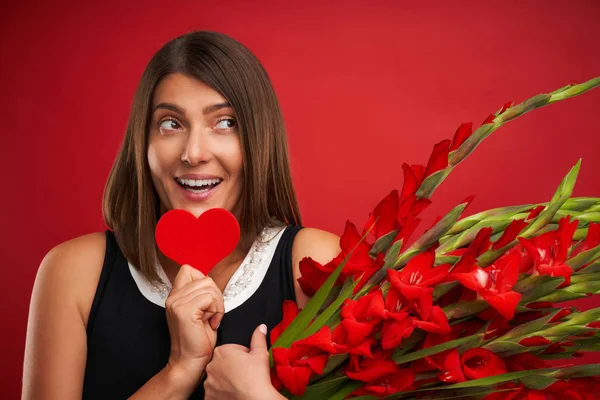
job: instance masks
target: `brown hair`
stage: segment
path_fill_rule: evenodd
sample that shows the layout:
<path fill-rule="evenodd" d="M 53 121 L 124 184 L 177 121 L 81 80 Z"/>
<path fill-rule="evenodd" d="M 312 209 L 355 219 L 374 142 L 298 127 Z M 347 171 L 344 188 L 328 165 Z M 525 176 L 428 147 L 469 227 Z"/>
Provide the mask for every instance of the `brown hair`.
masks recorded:
<path fill-rule="evenodd" d="M 153 93 L 159 81 L 168 74 L 179 73 L 198 79 L 220 93 L 229 103 L 237 115 L 242 154 L 243 185 L 239 205 L 238 218 L 241 230 L 240 246 L 246 252 L 263 228 L 281 221 L 289 224 L 300 225 L 301 219 L 290 171 L 285 128 L 279 104 L 268 75 L 256 57 L 242 44 L 221 33 L 201 31 L 189 33 L 171 40 L 154 55 L 144 71 L 135 95 L 125 136 L 108 178 L 103 197 L 103 213 L 105 222 L 114 233 L 118 243 L 126 258 L 151 281 L 159 280 L 156 268 L 158 254 L 154 238 L 155 227 L 159 216 L 159 199 L 152 182 L 147 157 L 148 136 Z"/>

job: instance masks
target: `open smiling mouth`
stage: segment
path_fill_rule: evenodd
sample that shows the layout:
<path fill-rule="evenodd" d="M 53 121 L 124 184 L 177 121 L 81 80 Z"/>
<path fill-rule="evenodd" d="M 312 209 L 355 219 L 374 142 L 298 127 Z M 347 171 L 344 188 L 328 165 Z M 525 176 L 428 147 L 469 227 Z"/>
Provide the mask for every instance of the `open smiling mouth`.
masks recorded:
<path fill-rule="evenodd" d="M 223 179 L 215 178 L 217 179 L 194 180 L 175 178 L 177 184 L 189 192 L 198 194 L 205 193 L 213 189 L 221 183 Z"/>

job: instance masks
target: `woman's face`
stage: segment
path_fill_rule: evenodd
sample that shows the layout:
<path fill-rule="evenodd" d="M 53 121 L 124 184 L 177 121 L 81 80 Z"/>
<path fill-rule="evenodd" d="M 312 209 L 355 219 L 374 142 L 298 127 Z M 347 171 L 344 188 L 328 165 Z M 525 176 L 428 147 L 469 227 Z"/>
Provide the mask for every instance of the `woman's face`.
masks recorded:
<path fill-rule="evenodd" d="M 148 150 L 148 160 L 153 182 L 161 201 L 161 213 L 173 209 L 183 209 L 192 213 L 197 217 L 207 210 L 213 208 L 223 208 L 233 212 L 240 197 L 242 186 L 242 156 L 236 117 L 234 111 L 223 96 L 210 87 L 198 80 L 175 72 L 163 78 L 156 87 L 152 103 Z"/>

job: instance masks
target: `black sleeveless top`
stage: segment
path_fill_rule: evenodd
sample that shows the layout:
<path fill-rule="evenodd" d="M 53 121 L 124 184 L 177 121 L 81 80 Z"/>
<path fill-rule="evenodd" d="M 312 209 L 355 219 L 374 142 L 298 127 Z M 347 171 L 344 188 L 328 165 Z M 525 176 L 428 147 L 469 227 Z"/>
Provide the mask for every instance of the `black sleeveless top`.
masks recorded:
<path fill-rule="evenodd" d="M 164 308 L 149 301 L 139 290 L 132 276 L 127 262 L 118 246 L 113 233 L 106 230 L 106 252 L 102 271 L 89 317 L 87 329 L 87 360 L 83 388 L 83 399 L 125 399 L 132 395 L 163 368 L 167 363 L 170 352 L 170 338 Z M 249 347 L 251 336 L 258 325 L 265 322 L 269 331 L 282 320 L 282 303 L 286 300 L 295 300 L 291 255 L 294 238 L 301 227 L 289 226 L 283 232 L 265 276 L 257 290 L 243 303 L 225 314 L 217 333 L 217 345 L 235 343 Z M 204 399 L 202 382 L 190 398 Z"/>

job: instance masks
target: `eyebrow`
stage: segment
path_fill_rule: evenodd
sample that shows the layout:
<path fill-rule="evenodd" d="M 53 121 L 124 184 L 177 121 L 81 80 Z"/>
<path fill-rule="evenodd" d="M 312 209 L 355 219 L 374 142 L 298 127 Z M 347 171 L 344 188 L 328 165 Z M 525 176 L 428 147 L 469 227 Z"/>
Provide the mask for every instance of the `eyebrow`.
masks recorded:
<path fill-rule="evenodd" d="M 159 103 L 153 108 L 152 113 L 159 109 L 166 109 L 177 113 L 181 115 L 185 115 L 185 111 L 181 108 L 173 104 L 169 103 Z M 228 102 L 223 102 L 225 103 L 220 103 L 211 105 L 203 108 L 202 113 L 206 115 L 210 114 L 222 109 L 227 108 L 232 108 Z"/>

